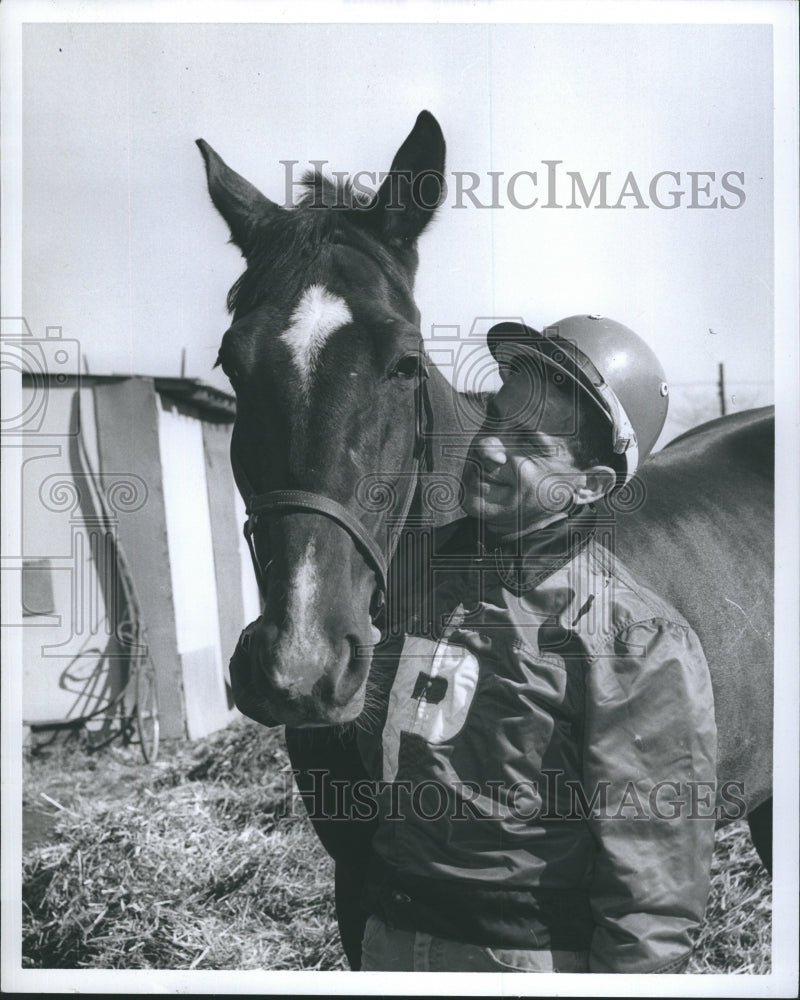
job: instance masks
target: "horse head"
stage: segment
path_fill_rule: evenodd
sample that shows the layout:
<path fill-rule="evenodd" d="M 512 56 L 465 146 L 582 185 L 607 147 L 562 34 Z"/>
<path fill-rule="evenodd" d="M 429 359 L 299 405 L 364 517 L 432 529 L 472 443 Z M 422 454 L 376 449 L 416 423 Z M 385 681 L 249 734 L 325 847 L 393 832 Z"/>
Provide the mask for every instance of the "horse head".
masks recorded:
<path fill-rule="evenodd" d="M 442 198 L 445 145 L 439 125 L 429 112 L 422 112 L 374 195 L 314 174 L 305 177 L 305 194 L 295 207 L 279 207 L 227 166 L 205 141 L 198 141 L 206 165 L 209 193 L 248 265 L 227 298 L 234 321 L 222 338 L 218 359 L 236 394 L 237 410 L 231 441 L 231 459 L 237 486 L 248 507 L 251 545 L 263 596 L 263 614 L 247 631 L 244 651 L 266 715 L 275 722 L 299 726 L 336 724 L 354 719 L 361 711 L 372 649 L 381 636 L 374 622 L 386 583 L 390 520 L 406 512 L 419 450 L 420 399 L 427 371 L 413 284 L 418 260 L 416 242 Z M 365 502 L 365 489 L 377 472 L 392 502 Z"/>

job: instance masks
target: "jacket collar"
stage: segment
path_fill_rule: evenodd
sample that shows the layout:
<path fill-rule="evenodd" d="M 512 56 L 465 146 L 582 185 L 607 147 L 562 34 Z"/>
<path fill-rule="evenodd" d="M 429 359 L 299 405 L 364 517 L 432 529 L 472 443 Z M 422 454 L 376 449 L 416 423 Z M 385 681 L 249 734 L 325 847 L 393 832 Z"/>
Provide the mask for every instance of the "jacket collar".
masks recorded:
<path fill-rule="evenodd" d="M 492 556 L 500 580 L 506 588 L 518 594 L 531 590 L 574 558 L 590 541 L 595 534 L 597 523 L 597 513 L 592 504 L 579 507 L 570 515 L 540 529 L 528 532 L 510 539 L 493 540 L 486 536 L 482 543 L 485 556 Z"/>

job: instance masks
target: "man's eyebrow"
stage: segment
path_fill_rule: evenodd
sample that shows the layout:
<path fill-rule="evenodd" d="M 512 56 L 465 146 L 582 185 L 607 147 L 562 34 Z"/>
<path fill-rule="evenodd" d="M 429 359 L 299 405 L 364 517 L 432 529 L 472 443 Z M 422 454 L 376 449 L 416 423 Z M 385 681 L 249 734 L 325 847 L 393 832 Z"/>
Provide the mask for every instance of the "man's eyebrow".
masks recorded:
<path fill-rule="evenodd" d="M 527 430 L 523 428 L 515 428 L 508 433 L 509 441 L 515 441 L 521 444 L 532 446 L 547 452 L 557 453 L 562 446 L 561 442 L 553 440 L 551 436 L 540 430 Z"/>

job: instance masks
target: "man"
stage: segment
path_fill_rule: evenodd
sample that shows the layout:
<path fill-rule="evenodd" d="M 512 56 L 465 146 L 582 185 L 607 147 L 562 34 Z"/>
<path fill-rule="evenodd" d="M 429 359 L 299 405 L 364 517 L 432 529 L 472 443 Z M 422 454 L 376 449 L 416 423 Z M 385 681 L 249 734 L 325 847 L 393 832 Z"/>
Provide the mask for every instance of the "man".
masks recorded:
<path fill-rule="evenodd" d="M 357 736 L 362 759 L 378 788 L 378 819 L 367 873 L 362 966 L 365 970 L 671 972 L 685 969 L 707 897 L 715 821 L 692 808 L 693 789 L 715 777 L 716 732 L 708 667 L 696 635 L 678 612 L 636 581 L 598 540 L 608 526 L 598 507 L 618 485 L 628 482 L 654 445 L 666 416 L 666 383 L 656 356 L 631 330 L 610 320 L 583 316 L 570 318 L 540 334 L 521 324 L 499 324 L 487 337 L 504 381 L 469 452 L 463 476 L 465 518 L 432 565 L 432 613 L 411 623 L 401 649 L 377 652 L 370 678 L 370 720 Z"/>

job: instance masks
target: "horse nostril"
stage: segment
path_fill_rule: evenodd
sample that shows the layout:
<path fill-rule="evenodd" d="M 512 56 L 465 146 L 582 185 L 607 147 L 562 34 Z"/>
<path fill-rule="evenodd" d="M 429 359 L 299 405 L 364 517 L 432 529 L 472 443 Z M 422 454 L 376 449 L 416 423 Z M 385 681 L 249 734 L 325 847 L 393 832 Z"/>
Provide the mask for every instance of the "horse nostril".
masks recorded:
<path fill-rule="evenodd" d="M 385 593 L 382 587 L 377 587 L 373 594 L 370 606 L 370 617 L 373 622 L 383 611 L 385 607 Z"/>
<path fill-rule="evenodd" d="M 345 646 L 342 650 L 342 658 L 339 671 L 333 682 L 331 694 L 335 705 L 344 706 L 350 703 L 364 684 L 371 659 L 364 647 L 363 639 L 354 635 L 347 635 L 345 639 Z"/>

